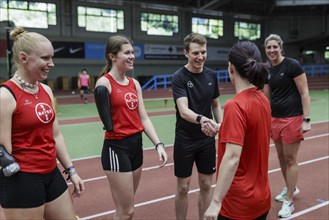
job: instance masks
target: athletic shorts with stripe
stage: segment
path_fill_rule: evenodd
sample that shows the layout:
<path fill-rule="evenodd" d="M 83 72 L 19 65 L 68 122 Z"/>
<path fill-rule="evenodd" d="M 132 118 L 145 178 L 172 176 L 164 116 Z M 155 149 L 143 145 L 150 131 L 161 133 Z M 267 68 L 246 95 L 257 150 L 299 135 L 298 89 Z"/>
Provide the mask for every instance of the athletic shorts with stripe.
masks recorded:
<path fill-rule="evenodd" d="M 131 136 L 126 137 L 120 140 L 111 140 L 105 139 L 103 144 L 103 148 L 101 158 L 102 165 L 104 170 L 116 172 L 130 172 L 135 170 L 141 167 L 143 163 L 142 135 L 140 132 Z"/>
<path fill-rule="evenodd" d="M 188 177 L 192 175 L 192 168 L 195 161 L 198 172 L 204 174 L 211 174 L 215 173 L 216 169 L 216 153 L 215 140 L 213 137 L 209 137 L 198 140 L 187 140 L 176 137 L 174 145 L 174 160 L 175 176 L 178 177 L 184 178 Z"/>

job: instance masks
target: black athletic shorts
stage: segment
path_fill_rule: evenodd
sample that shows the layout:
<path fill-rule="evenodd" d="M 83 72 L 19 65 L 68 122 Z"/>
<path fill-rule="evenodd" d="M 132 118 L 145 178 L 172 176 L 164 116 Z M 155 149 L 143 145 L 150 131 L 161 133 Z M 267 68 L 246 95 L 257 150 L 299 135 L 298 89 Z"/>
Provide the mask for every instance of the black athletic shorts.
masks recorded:
<path fill-rule="evenodd" d="M 143 163 L 142 135 L 140 132 L 131 136 L 129 136 L 121 140 L 111 140 L 105 139 L 104 141 L 102 153 L 101 158 L 102 165 L 104 170 L 116 172 L 130 172 L 135 170 L 141 167 Z"/>
<path fill-rule="evenodd" d="M 208 137 L 203 139 L 197 140 L 184 140 L 176 136 L 174 146 L 174 158 L 175 176 L 183 178 L 191 176 L 194 162 L 195 162 L 199 173 L 206 174 L 211 174 L 215 173 L 216 169 L 216 152 L 215 139 L 212 137 Z"/>
<path fill-rule="evenodd" d="M 87 86 L 82 86 L 81 85 L 80 90 L 82 90 L 87 93 L 89 89 L 89 87 Z"/>
<path fill-rule="evenodd" d="M 33 173 L 19 172 L 9 177 L 5 177 L 2 171 L 0 171 L 0 203 L 3 208 L 31 208 L 38 207 L 44 204 L 52 201 L 56 199 L 60 196 L 66 191 L 68 187 L 66 182 L 64 178 L 58 168 L 56 167 L 53 171 L 48 174 L 39 174 Z"/>

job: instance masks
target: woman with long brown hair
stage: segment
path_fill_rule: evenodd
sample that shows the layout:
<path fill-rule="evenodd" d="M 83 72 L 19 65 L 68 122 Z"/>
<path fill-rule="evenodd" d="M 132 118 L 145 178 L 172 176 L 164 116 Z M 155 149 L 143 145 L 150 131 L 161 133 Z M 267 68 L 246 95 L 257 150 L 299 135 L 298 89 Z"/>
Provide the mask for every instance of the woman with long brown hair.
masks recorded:
<path fill-rule="evenodd" d="M 113 36 L 108 39 L 106 47 L 105 56 L 107 63 L 97 81 L 95 89 L 95 100 L 99 114 L 104 126 L 105 132 L 105 138 L 101 158 L 103 168 L 109 182 L 112 195 L 116 208 L 114 219 L 132 219 L 134 211 L 134 196 L 139 184 L 142 171 L 143 158 L 142 139 L 142 131 L 146 134 L 155 146 L 162 167 L 167 163 L 167 155 L 165 151 L 164 145 L 159 139 L 152 123 L 146 112 L 143 100 L 141 87 L 138 81 L 130 77 L 126 76 L 126 72 L 133 70 L 134 58 L 133 44 L 131 40 L 123 36 Z"/>

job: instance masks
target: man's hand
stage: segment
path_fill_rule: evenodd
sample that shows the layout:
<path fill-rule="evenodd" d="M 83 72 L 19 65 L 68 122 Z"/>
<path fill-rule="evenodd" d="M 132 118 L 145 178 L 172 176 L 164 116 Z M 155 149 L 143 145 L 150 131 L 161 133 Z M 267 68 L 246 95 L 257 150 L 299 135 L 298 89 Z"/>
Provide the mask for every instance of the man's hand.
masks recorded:
<path fill-rule="evenodd" d="M 202 117 L 201 122 L 201 129 L 204 134 L 211 137 L 216 135 L 217 134 L 219 130 L 220 124 L 218 124 L 214 121 L 210 119 L 205 118 L 204 120 Z"/>

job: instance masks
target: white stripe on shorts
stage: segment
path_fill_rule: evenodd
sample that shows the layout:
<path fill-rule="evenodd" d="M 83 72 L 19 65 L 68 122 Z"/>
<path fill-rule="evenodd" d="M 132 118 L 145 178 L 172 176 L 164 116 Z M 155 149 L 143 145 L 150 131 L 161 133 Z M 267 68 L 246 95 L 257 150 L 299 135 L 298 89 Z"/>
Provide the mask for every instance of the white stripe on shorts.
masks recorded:
<path fill-rule="evenodd" d="M 119 172 L 119 162 L 117 154 L 110 148 L 109 147 L 109 152 L 110 166 L 110 170 L 115 172 Z"/>

